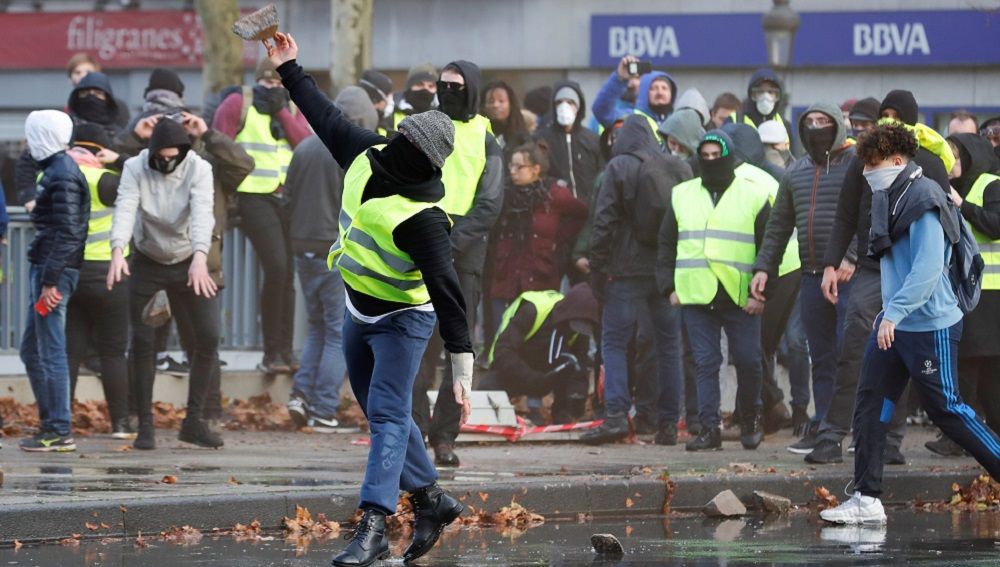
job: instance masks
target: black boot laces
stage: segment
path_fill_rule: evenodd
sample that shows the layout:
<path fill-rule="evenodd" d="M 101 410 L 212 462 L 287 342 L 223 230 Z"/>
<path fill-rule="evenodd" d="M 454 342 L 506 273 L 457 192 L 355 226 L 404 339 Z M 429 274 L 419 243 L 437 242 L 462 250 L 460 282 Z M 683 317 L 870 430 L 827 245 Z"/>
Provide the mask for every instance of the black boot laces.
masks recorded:
<path fill-rule="evenodd" d="M 373 528 L 375 513 L 368 511 L 352 531 L 345 533 L 343 539 L 346 541 L 361 540 L 367 537 Z"/>

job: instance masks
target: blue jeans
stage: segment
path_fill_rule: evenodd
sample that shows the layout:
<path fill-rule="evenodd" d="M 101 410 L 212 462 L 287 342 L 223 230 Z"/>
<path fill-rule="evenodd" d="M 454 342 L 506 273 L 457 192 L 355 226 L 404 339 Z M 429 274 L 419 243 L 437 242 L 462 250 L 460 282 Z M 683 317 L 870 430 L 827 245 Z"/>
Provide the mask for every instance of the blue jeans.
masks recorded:
<path fill-rule="evenodd" d="M 810 402 L 810 363 L 808 342 L 801 313 L 801 301 L 795 301 L 792 311 L 789 316 L 782 342 L 785 348 L 786 364 L 789 376 L 791 400 L 791 405 L 805 408 Z"/>
<path fill-rule="evenodd" d="M 645 310 L 652 316 L 656 349 L 657 415 L 659 425 L 677 422 L 680 414 L 681 380 L 681 343 L 678 313 L 658 291 L 653 277 L 629 277 L 610 280 L 607 286 L 602 318 L 602 351 L 605 367 L 605 403 L 608 414 L 626 414 L 632 406 L 628 380 L 629 344 L 635 336 L 641 312 Z"/>
<path fill-rule="evenodd" d="M 808 341 L 808 345 L 812 366 L 812 384 L 815 413 L 813 420 L 818 423 L 825 419 L 832 401 L 836 380 L 838 359 L 844 331 L 844 324 L 851 286 L 851 282 L 838 284 L 839 299 L 836 305 L 829 303 L 823 295 L 821 288 L 822 275 L 805 274 L 802 278 L 800 289 L 799 304 L 802 312 L 808 315 L 802 319 Z M 805 403 L 797 403 L 793 384 L 793 403 L 803 406 L 808 405 L 808 389 L 804 393 Z"/>
<path fill-rule="evenodd" d="M 352 389 L 369 422 L 371 442 L 365 475 L 360 494 L 360 507 L 376 507 L 388 514 L 395 513 L 400 488 L 409 492 L 433 484 L 437 479 L 437 472 L 428 456 L 421 432 L 411 416 L 413 384 L 429 339 L 435 328 L 436 317 L 433 312 L 406 310 L 385 318 L 373 324 L 358 323 L 347 313 L 344 320 L 344 352 Z"/>
<path fill-rule="evenodd" d="M 734 307 L 730 309 L 714 309 L 703 306 L 686 306 L 682 308 L 683 321 L 695 360 L 699 410 L 699 420 L 704 427 L 717 428 L 721 423 L 721 411 L 720 370 L 723 359 L 721 347 L 721 329 L 725 329 L 732 361 L 736 367 L 738 387 L 737 392 L 737 405 L 742 408 L 762 408 L 760 395 L 763 375 L 760 344 L 761 320 L 760 316 L 750 316 L 740 309 Z"/>
<path fill-rule="evenodd" d="M 63 297 L 58 306 L 44 317 L 35 312 L 35 305 L 41 296 L 43 267 L 32 263 L 29 270 L 29 300 L 27 322 L 20 348 L 20 357 L 25 366 L 38 407 L 42 430 L 65 436 L 71 434 L 71 409 L 69 368 L 67 358 L 65 326 L 67 307 L 80 275 L 77 269 L 64 268 L 56 286 Z"/>
<path fill-rule="evenodd" d="M 340 391 L 346 372 L 346 364 L 343 352 L 342 328 L 345 310 L 345 291 L 342 277 L 338 269 L 328 270 L 325 258 L 299 256 L 294 260 L 305 300 L 308 317 L 308 330 L 300 362 L 300 368 L 294 377 L 292 394 L 301 397 L 308 404 L 310 411 L 323 418 L 333 418 L 338 408 Z"/>

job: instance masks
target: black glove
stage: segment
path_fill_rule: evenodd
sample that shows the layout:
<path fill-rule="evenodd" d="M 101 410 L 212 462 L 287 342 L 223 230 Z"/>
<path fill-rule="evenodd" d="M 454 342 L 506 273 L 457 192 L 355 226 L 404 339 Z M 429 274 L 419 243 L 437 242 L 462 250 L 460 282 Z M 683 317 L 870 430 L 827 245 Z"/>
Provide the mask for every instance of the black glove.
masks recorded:
<path fill-rule="evenodd" d="M 546 373 L 546 377 L 552 377 L 559 374 L 568 373 L 576 373 L 580 372 L 581 368 L 580 364 L 576 356 L 570 353 L 563 353 L 553 361 L 553 369 Z"/>

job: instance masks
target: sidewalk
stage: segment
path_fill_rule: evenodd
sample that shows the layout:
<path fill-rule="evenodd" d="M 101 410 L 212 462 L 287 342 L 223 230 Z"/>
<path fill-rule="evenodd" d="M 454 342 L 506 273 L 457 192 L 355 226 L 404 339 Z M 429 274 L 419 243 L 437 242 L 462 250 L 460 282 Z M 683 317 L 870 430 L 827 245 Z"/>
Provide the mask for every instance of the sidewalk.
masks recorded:
<path fill-rule="evenodd" d="M 293 516 L 296 503 L 338 521 L 352 517 L 367 454 L 366 433 L 225 433 L 226 447 L 219 451 L 189 448 L 176 440 L 176 432 L 159 430 L 157 452 L 125 451 L 129 443 L 100 436 L 78 439 L 79 452 L 67 454 L 32 454 L 17 450 L 17 438 L 5 438 L 0 458 L 5 480 L 0 492 L 0 542 L 56 539 L 76 534 L 104 536 L 122 532 L 123 522 L 129 534 L 154 533 L 175 525 L 191 525 L 200 529 L 225 528 L 259 519 L 265 527 L 278 527 L 283 516 Z M 845 464 L 812 468 L 784 448 L 794 440 L 786 431 L 768 439 L 756 452 L 742 450 L 737 443 L 726 443 L 722 452 L 686 453 L 682 447 L 625 444 L 591 447 L 573 443 L 495 443 L 458 446 L 462 468 L 442 471 L 442 484 L 464 496 L 466 503 L 495 512 L 514 498 L 531 510 L 547 516 L 586 514 L 661 513 L 668 487 L 661 477 L 665 470 L 676 485 L 671 504 L 674 509 L 698 508 L 727 487 L 749 503 L 754 489 L 788 496 L 796 505 L 812 501 L 815 488 L 823 486 L 839 497 L 850 477 L 854 459 L 845 453 Z M 930 454 L 922 445 L 935 435 L 931 428 L 911 426 L 903 446 L 910 465 L 886 468 L 886 502 L 941 501 L 950 498 L 952 481 L 965 485 L 982 470 L 971 458 L 945 459 Z M 169 475 L 177 478 L 174 484 L 161 482 Z M 99 530 L 88 531 L 88 522 Z M 751 462 L 757 467 L 744 471 Z"/>

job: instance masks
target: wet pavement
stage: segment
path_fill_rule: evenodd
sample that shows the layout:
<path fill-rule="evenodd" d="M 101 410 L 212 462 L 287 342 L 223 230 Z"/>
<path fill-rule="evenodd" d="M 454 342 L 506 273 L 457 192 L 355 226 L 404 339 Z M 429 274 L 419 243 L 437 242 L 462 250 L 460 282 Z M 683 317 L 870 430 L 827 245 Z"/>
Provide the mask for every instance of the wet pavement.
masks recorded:
<path fill-rule="evenodd" d="M 504 531 L 496 528 L 454 527 L 447 529 L 439 546 L 417 564 L 424 565 L 489 565 L 493 567 L 520 565 L 662 565 L 666 566 L 815 565 L 996 565 L 1000 546 L 1000 513 L 922 513 L 898 509 L 889 511 L 889 524 L 884 527 L 838 527 L 822 524 L 812 512 L 793 512 L 790 517 L 709 520 L 693 515 L 599 519 L 591 522 L 552 522 L 524 531 Z M 321 540 L 285 539 L 279 534 L 254 542 L 239 542 L 228 536 L 205 537 L 187 544 L 168 543 L 152 538 L 145 547 L 138 548 L 132 540 L 84 541 L 77 545 L 26 546 L 18 550 L 0 548 L 0 565 L 39 566 L 141 566 L 154 567 L 208 565 L 242 567 L 327 565 L 331 556 L 345 544 L 340 538 Z M 614 533 L 620 538 L 626 553 L 621 559 L 597 557 L 588 543 L 592 533 Z M 393 535 L 394 557 L 398 557 L 406 542 L 402 534 Z M 402 565 L 397 558 L 381 565 Z"/>

